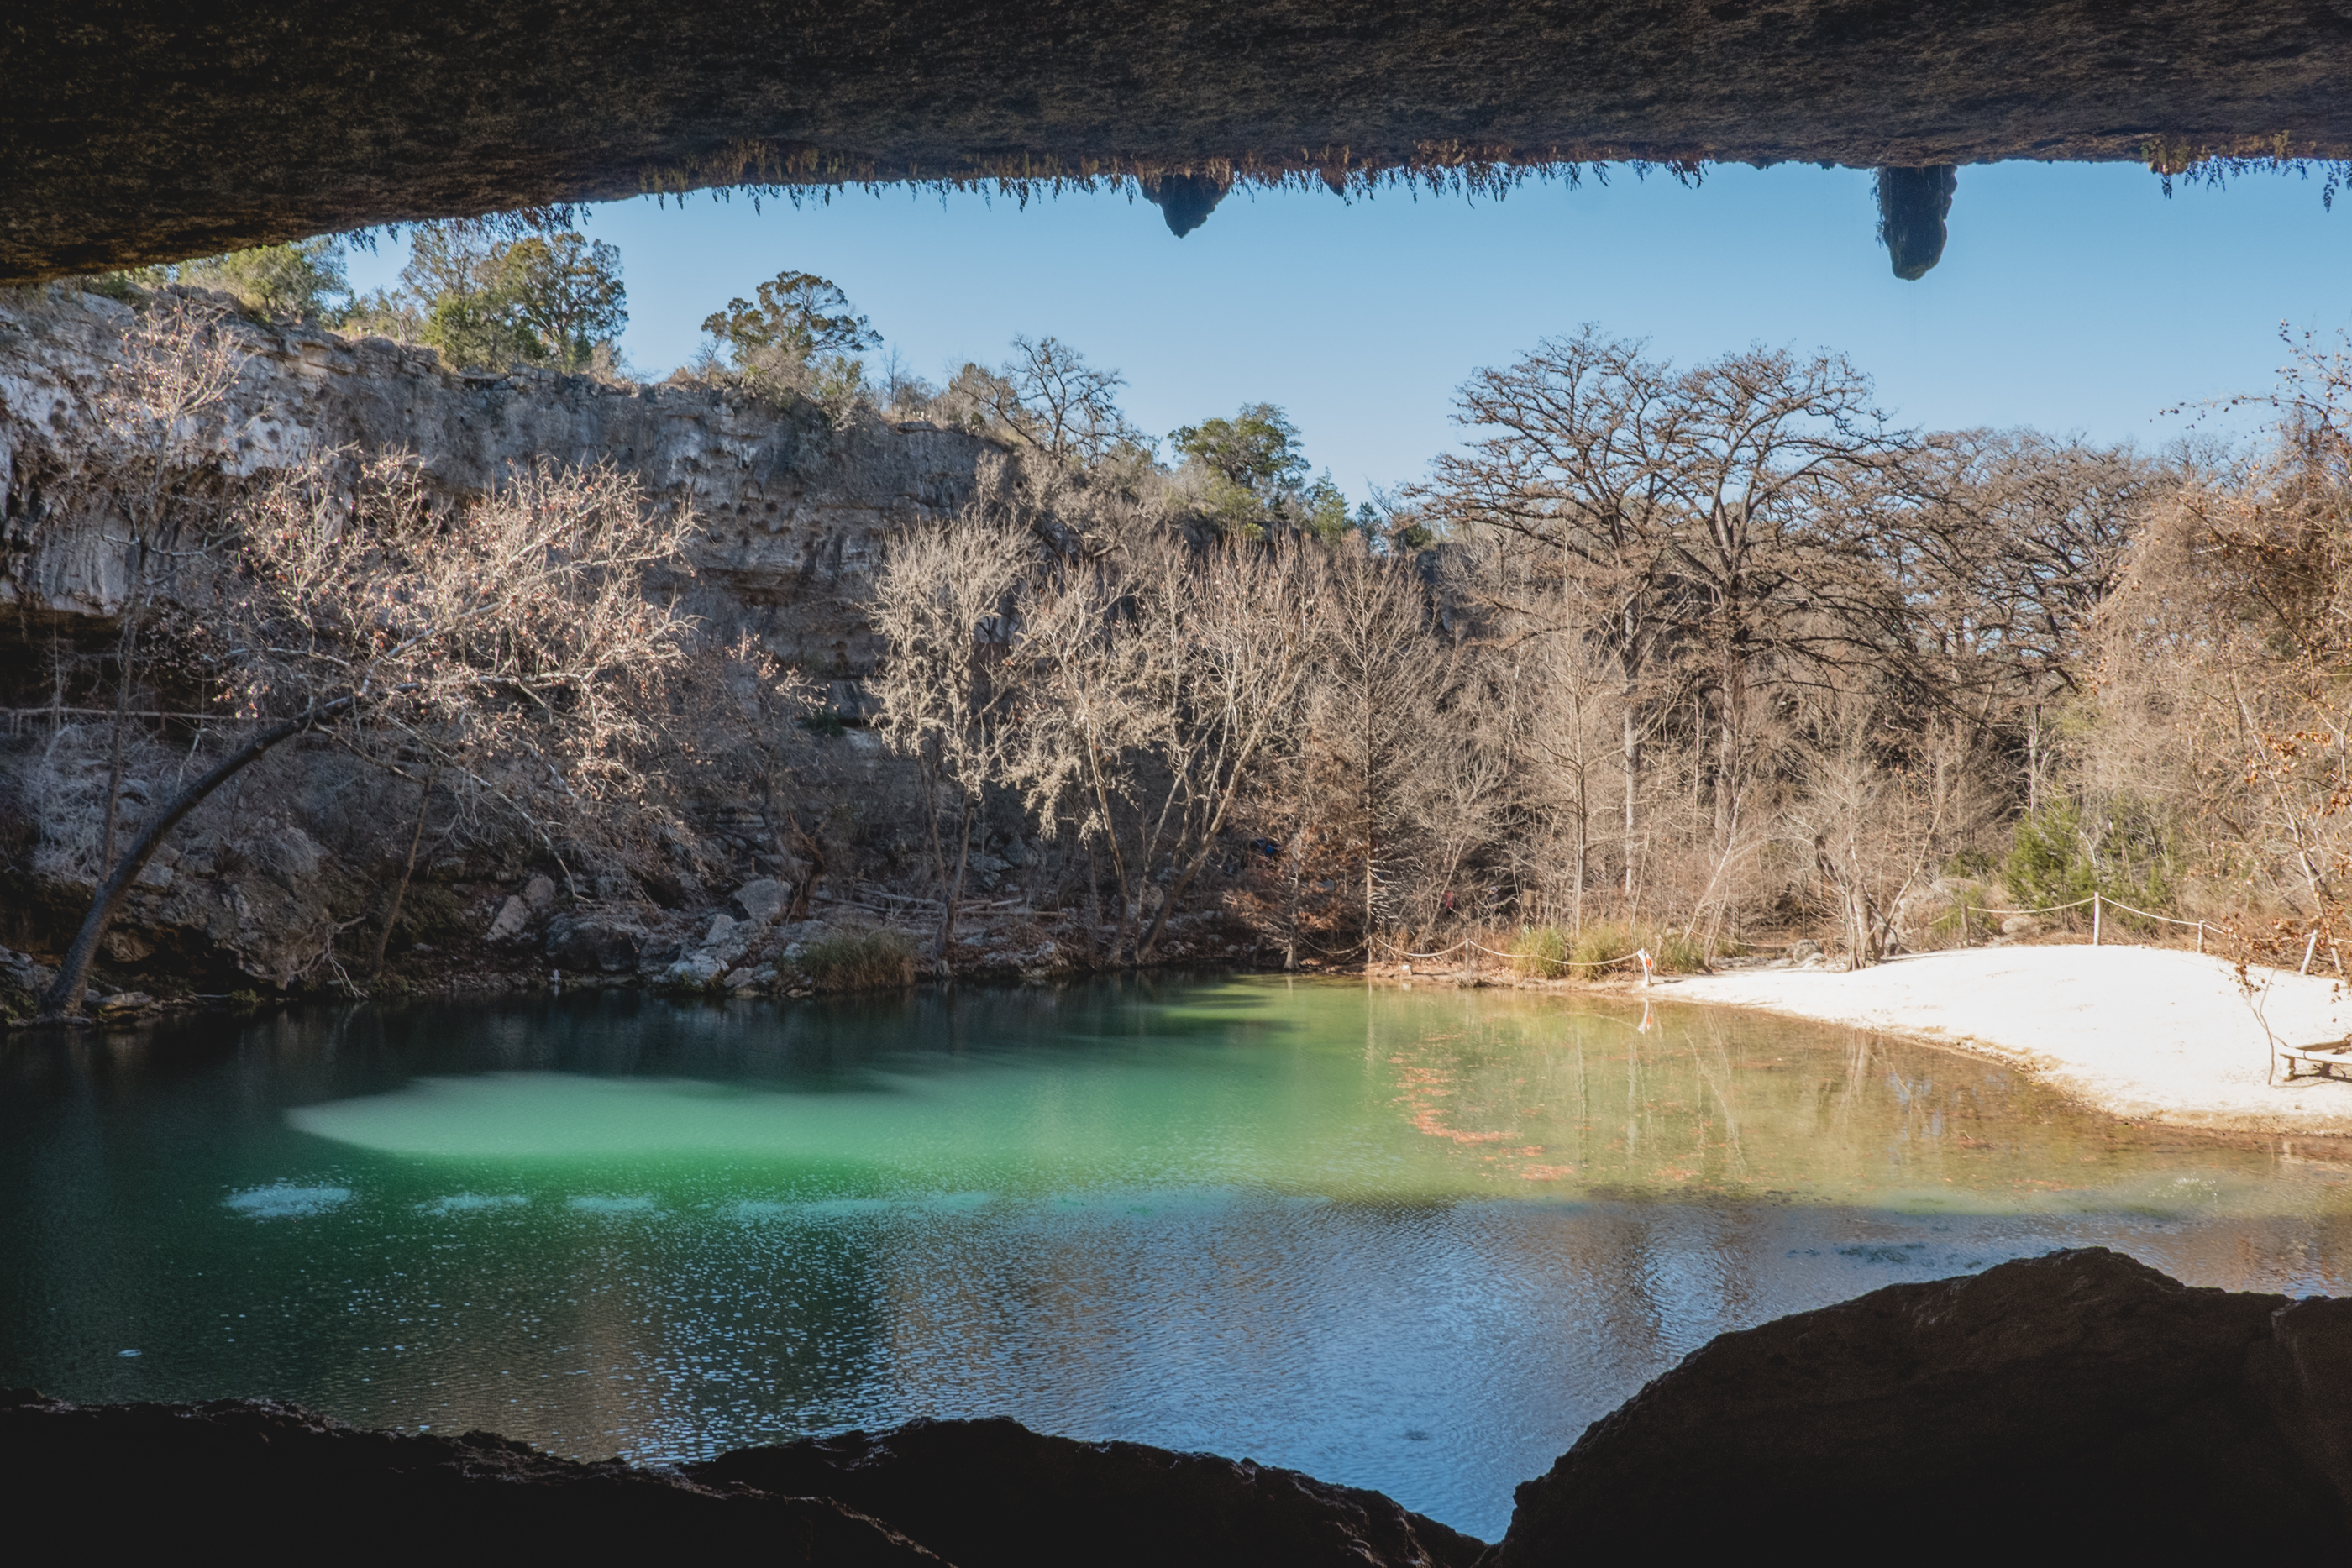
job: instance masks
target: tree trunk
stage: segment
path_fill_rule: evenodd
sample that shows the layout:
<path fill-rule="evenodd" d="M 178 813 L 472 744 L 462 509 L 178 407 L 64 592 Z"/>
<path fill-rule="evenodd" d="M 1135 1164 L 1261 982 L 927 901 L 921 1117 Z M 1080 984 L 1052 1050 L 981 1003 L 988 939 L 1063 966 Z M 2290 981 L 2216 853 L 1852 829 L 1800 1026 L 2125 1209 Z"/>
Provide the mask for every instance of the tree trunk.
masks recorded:
<path fill-rule="evenodd" d="M 58 977 L 43 999 L 41 1017 L 44 1021 L 70 1021 L 78 1017 L 97 947 L 128 891 L 169 832 L 211 793 L 279 743 L 355 707 L 362 699 L 356 695 L 335 700 L 266 729 L 189 786 L 146 823 L 97 891 L 75 940 L 62 962 Z"/>
<path fill-rule="evenodd" d="M 1580 758 L 1577 771 L 1576 794 L 1578 819 L 1574 864 L 1574 881 L 1571 905 L 1571 941 L 1580 936 L 1584 906 L 1585 888 L 1588 868 L 1590 820 L 1586 769 Z M 1584 743 L 1580 738 L 1579 746 L 1580 753 Z"/>
<path fill-rule="evenodd" d="M 960 795 L 957 836 L 959 849 L 952 883 L 942 877 L 942 918 L 935 947 L 935 969 L 943 976 L 948 970 L 947 954 L 969 862 L 970 842 L 972 827 L 971 797 L 966 792 Z"/>
<path fill-rule="evenodd" d="M 1306 829 L 1302 826 L 1295 831 L 1291 845 L 1289 887 L 1286 922 L 1285 972 L 1294 972 L 1297 969 L 1298 920 Z"/>
<path fill-rule="evenodd" d="M 1622 737 L 1622 754 L 1624 780 L 1623 810 L 1623 894 L 1630 906 L 1636 891 L 1638 847 L 1637 801 L 1641 757 L 1641 740 L 1631 681 L 1625 686 Z"/>
<path fill-rule="evenodd" d="M 130 582 L 127 586 L 123 624 L 118 649 L 118 698 L 112 733 L 100 869 L 102 877 L 113 869 L 130 698 L 132 687 L 138 618 L 142 598 L 143 553 L 135 538 L 128 549 Z"/>
<path fill-rule="evenodd" d="M 369 978 L 373 978 L 381 970 L 384 962 L 391 932 L 399 915 L 406 889 L 410 883 L 420 850 L 436 770 L 429 768 L 423 784 L 419 805 L 404 868 L 388 902 L 368 970 Z"/>

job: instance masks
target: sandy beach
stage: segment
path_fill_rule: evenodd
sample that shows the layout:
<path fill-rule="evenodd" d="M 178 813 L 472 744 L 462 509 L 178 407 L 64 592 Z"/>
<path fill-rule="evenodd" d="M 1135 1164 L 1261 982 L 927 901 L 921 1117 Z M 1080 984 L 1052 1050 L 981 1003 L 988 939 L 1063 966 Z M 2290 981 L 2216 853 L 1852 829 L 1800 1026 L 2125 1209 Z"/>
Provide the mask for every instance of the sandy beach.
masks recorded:
<path fill-rule="evenodd" d="M 2013 1062 L 2078 1099 L 2124 1119 L 2231 1130 L 2352 1136 L 2352 1081 L 2301 1076 L 2290 1082 L 2273 1057 L 2263 1024 L 2223 961 L 2189 953 L 2143 946 L 2000 946 L 1904 956 L 1856 973 L 1775 968 L 1662 981 L 1653 994 L 1664 999 L 1750 1007 L 1950 1044 Z M 2309 1042 L 2343 1035 L 2352 1024 L 2352 999 L 2335 979 L 2254 969 L 2268 996 L 2257 998 L 2271 1030 L 2283 1042 Z"/>

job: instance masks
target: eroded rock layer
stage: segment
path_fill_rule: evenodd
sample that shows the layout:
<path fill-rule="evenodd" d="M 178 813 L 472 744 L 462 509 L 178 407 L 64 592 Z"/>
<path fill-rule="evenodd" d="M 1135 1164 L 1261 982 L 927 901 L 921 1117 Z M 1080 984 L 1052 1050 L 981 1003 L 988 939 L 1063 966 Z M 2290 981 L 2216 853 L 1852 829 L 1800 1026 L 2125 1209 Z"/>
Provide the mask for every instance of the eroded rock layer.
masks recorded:
<path fill-rule="evenodd" d="M 2298 0 L 1982 0 L 1968 5 L 1889 5 L 1879 0 L 1470 0 L 1446 5 L 1320 0 L 946 4 L 946 0 L 466 4 L 458 0 L 246 0 L 198 8 L 149 0 L 24 0 L 0 32 L 0 283 L 171 259 L 355 226 L 718 183 L 1118 174 L 1226 180 L 1234 169 L 1318 175 L 1335 183 L 1381 169 L 1559 160 L 1824 160 L 1859 166 L 1923 167 L 2010 157 L 2176 161 L 2210 152 L 2342 156 L 2352 140 L 2352 11 Z"/>

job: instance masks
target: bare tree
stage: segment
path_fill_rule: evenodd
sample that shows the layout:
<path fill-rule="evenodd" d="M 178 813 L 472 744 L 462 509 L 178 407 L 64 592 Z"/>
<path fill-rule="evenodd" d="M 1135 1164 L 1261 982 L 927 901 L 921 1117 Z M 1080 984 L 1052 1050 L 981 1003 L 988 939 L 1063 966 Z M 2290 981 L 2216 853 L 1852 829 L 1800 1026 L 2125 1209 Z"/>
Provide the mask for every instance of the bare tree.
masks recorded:
<path fill-rule="evenodd" d="M 1707 693 L 1713 734 L 1711 786 L 1717 838 L 1726 838 L 1755 760 L 1748 745 L 1755 686 L 1790 661 L 1836 663 L 1873 642 L 1887 578 L 1864 547 L 1878 479 L 1912 444 L 1870 406 L 1868 382 L 1839 358 L 1753 350 L 1682 372 L 1643 357 L 1640 343 L 1610 339 L 1591 326 L 1570 339 L 1548 340 L 1512 367 L 1479 371 L 1463 389 L 1457 421 L 1479 432 L 1464 452 L 1440 456 L 1424 501 L 1452 524 L 1501 529 L 1542 547 L 1559 580 L 1571 584 L 1618 665 L 1626 707 L 1621 734 L 1629 867 L 1634 852 L 1643 696 L 1655 659 L 1670 656 Z"/>
<path fill-rule="evenodd" d="M 1036 692 L 1035 724 L 1019 766 L 1025 794 L 1043 816 L 1074 807 L 1083 843 L 1108 862 L 1118 893 L 1114 952 L 1139 961 L 1149 956 L 1230 824 L 1252 774 L 1296 716 L 1297 695 L 1315 650 L 1313 607 L 1294 546 L 1222 545 L 1196 553 L 1179 538 L 1161 534 L 1135 538 L 1108 556 L 1067 566 L 1042 588 L 1022 645 Z"/>
<path fill-rule="evenodd" d="M 1035 340 L 1018 335 L 1012 340 L 1013 355 L 1003 372 L 1013 398 L 994 411 L 1006 425 L 1057 460 L 1087 465 L 1104 461 L 1120 447 L 1140 444 L 1143 439 L 1118 409 L 1115 395 L 1126 381 L 1118 371 L 1088 365 L 1078 351 L 1051 336 Z"/>
<path fill-rule="evenodd" d="M 1360 911 L 1364 941 L 1370 945 L 1381 925 L 1383 880 L 1400 871 L 1404 827 L 1417 809 L 1425 769 L 1434 754 L 1461 746 L 1461 737 L 1444 736 L 1438 708 L 1459 674 L 1460 651 L 1433 626 L 1428 595 L 1409 558 L 1374 553 L 1361 534 L 1340 540 L 1322 556 L 1317 586 L 1321 601 L 1322 644 L 1308 703 L 1311 745 L 1339 800 L 1334 815 L 1351 849 L 1360 850 Z"/>
<path fill-rule="evenodd" d="M 125 582 L 116 654 L 116 697 L 99 867 L 101 877 L 113 866 L 131 697 L 137 681 L 139 637 L 160 559 L 167 573 L 187 546 L 200 549 L 210 509 L 180 482 L 210 455 L 215 441 L 214 417 L 248 358 L 229 337 L 219 308 L 175 291 L 158 291 L 134 308 L 118 354 L 108 362 L 91 401 L 93 416 L 79 486 L 86 500 L 110 505 L 121 514 Z"/>
<path fill-rule="evenodd" d="M 872 682 L 882 708 L 876 727 L 887 746 L 915 761 L 922 784 L 929 841 L 942 908 L 932 956 L 943 970 L 985 787 L 1003 780 L 1016 740 L 1020 706 L 1019 672 L 1008 656 L 1034 544 L 1019 524 L 970 513 L 946 525 L 910 532 L 897 540 L 876 588 L 875 623 L 889 648 Z M 952 813 L 952 855 L 940 828 L 943 811 Z"/>
<path fill-rule="evenodd" d="M 594 806 L 636 795 L 656 732 L 647 686 L 677 660 L 686 622 L 645 592 L 648 568 L 677 568 L 688 517 L 651 512 L 633 480 L 613 469 L 538 468 L 454 514 L 429 506 L 414 462 L 394 458 L 365 463 L 355 484 L 339 483 L 333 454 L 281 473 L 240 511 L 231 560 L 211 583 L 215 598 L 190 639 L 216 674 L 225 704 L 249 728 L 245 742 L 160 806 L 102 881 L 43 1007 L 47 1017 L 77 1013 L 97 946 L 131 883 L 172 830 L 223 785 L 293 736 L 322 730 L 363 755 L 393 745 L 480 779 L 549 839 L 592 832 Z"/>

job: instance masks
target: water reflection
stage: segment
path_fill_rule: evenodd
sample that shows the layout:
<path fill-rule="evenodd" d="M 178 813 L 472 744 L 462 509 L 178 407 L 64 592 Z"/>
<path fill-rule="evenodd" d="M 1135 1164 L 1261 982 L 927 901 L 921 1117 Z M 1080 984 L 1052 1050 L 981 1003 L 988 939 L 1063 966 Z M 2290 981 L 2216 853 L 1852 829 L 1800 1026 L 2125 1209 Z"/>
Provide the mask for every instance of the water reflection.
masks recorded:
<path fill-rule="evenodd" d="M 0 1082 L 0 1378 L 87 1399 L 278 1394 L 373 1423 L 501 1429 L 572 1453 L 679 1458 L 763 1437 L 936 1415 L 1013 1414 L 1045 1429 L 1242 1453 L 1386 1491 L 1475 1533 L 1499 1533 L 1514 1482 L 1540 1471 L 1585 1424 L 1712 1333 L 1903 1279 L 1933 1278 L 2063 1244 L 2115 1244 L 2197 1283 L 2305 1291 L 2342 1289 L 2352 1168 L 2309 1146 L 2223 1144 L 2089 1118 L 1988 1063 L 1861 1036 L 1734 1014 L 1563 1002 L 1558 998 L 1259 981 L 923 994 L 869 1004 L 701 1008 L 589 995 L 503 1009 L 341 1010 L 215 1030 L 10 1046 Z"/>

